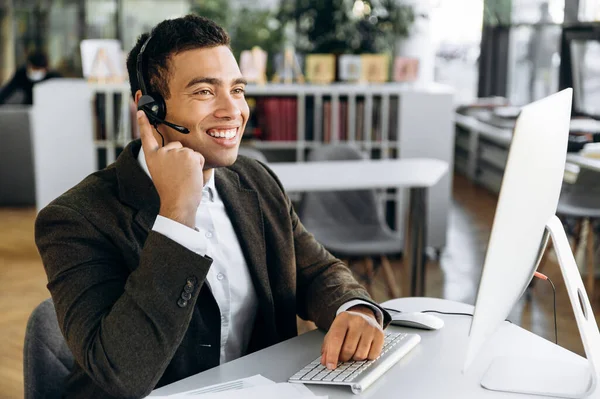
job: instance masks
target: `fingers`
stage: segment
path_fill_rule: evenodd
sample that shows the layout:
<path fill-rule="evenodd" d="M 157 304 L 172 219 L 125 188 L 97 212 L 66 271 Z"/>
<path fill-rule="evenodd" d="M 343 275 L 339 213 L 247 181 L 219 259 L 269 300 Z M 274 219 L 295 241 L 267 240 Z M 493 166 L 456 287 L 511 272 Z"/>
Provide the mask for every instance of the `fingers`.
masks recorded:
<path fill-rule="evenodd" d="M 369 360 L 373 360 L 377 358 L 381 353 L 384 344 L 385 338 L 383 331 L 380 331 L 375 333 L 372 341 L 369 353 L 367 357 Z"/>
<path fill-rule="evenodd" d="M 144 112 L 140 110 L 137 113 L 137 118 L 139 130 L 143 148 L 146 154 L 150 154 L 157 151 L 160 147 L 154 136 L 152 132 L 152 128 L 148 119 Z"/>
<path fill-rule="evenodd" d="M 172 141 L 174 142 L 170 142 L 163 147 L 162 148 L 163 152 L 164 151 L 178 150 L 183 148 L 183 145 L 178 141 Z"/>
<path fill-rule="evenodd" d="M 370 351 L 374 333 L 371 329 L 367 329 L 360 334 L 360 339 L 355 348 L 351 358 L 352 360 L 359 361 L 367 359 Z"/>
<path fill-rule="evenodd" d="M 341 345 L 342 348 L 340 354 L 340 361 L 345 362 L 350 360 L 354 358 L 360 341 L 362 337 L 361 335 L 361 331 L 350 329 L 347 333 L 344 341 Z"/>
<path fill-rule="evenodd" d="M 336 320 L 325 337 L 324 348 L 325 346 L 324 357 L 324 365 L 329 369 L 334 369 L 337 365 L 339 361 L 339 357 L 345 338 L 347 330 L 347 324 L 342 322 L 336 323 Z"/>
<path fill-rule="evenodd" d="M 339 362 L 345 362 L 351 360 L 359 361 L 367 359 L 374 360 L 380 355 L 384 342 L 384 335 L 383 331 L 376 321 L 355 312 L 344 312 L 336 318 L 324 340 L 322 347 L 321 363 L 330 369 L 336 368 Z"/>

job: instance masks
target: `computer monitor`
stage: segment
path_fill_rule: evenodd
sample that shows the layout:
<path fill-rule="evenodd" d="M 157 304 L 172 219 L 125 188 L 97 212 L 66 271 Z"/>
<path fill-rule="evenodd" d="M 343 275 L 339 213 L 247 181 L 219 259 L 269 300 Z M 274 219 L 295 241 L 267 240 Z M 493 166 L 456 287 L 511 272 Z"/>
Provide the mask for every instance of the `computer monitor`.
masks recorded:
<path fill-rule="evenodd" d="M 549 233 L 552 238 L 587 351 L 595 348 L 596 354 L 587 357 L 599 367 L 600 337 L 587 296 L 581 297 L 585 290 L 562 226 L 555 214 L 561 190 L 566 159 L 573 90 L 569 88 L 523 107 L 516 121 L 489 242 L 472 321 L 464 371 L 468 369 L 482 347 L 506 318 L 531 281 L 544 249 Z M 546 394 L 551 396 L 576 397 L 571 394 L 589 391 L 590 374 L 585 370 L 573 373 L 578 377 L 565 384 L 563 371 L 546 362 L 503 359 L 495 359 L 482 382 L 483 387 L 495 390 Z M 587 310 L 587 319 L 583 321 L 583 313 Z M 559 386 L 552 386 L 552 378 Z M 566 386 L 568 393 L 561 392 Z M 578 389 L 577 384 L 584 385 Z"/>

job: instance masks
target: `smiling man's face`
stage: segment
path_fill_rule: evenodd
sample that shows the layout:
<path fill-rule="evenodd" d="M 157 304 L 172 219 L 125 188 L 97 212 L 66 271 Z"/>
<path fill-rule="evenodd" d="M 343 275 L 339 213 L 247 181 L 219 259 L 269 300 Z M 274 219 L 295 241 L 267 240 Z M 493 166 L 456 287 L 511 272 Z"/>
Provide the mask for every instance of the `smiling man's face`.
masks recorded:
<path fill-rule="evenodd" d="M 249 116 L 249 108 L 245 98 L 245 83 L 235 58 L 228 46 L 218 46 L 184 51 L 169 58 L 169 98 L 165 100 L 167 111 L 165 120 L 185 127 L 190 130 L 190 134 L 181 134 L 163 125 L 158 128 L 165 137 L 165 141 L 180 141 L 183 145 L 200 153 L 205 157 L 204 169 L 233 165 L 237 157 L 239 145 Z"/>

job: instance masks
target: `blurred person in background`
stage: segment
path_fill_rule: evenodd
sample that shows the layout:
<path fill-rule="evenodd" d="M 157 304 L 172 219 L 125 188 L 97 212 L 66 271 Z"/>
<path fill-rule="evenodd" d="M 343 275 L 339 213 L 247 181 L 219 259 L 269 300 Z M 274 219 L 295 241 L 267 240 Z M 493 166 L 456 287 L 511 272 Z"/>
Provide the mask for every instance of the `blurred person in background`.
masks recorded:
<path fill-rule="evenodd" d="M 554 91 L 552 85 L 552 72 L 556 67 L 553 62 L 554 54 L 558 52 L 558 41 L 560 37 L 560 31 L 557 31 L 551 16 L 548 3 L 542 3 L 540 6 L 540 19 L 533 27 L 533 31 L 528 46 L 524 61 L 529 65 L 531 75 L 528 88 L 529 92 L 529 101 L 534 101 L 550 94 Z"/>
<path fill-rule="evenodd" d="M 48 70 L 48 58 L 45 52 L 41 50 L 34 50 L 28 55 L 26 64 L 18 69 L 10 80 L 0 91 L 0 104 L 4 104 L 15 95 L 20 93 L 22 100 L 17 103 L 28 105 L 33 104 L 33 88 L 35 84 L 53 78 L 62 77 L 58 72 Z"/>

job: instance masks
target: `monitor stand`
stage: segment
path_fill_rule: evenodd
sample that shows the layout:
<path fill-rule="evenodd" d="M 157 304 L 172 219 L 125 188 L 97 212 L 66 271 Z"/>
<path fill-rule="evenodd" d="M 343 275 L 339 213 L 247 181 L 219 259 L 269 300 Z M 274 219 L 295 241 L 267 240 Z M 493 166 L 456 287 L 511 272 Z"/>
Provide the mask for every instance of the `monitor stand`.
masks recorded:
<path fill-rule="evenodd" d="M 582 280 L 561 221 L 554 215 L 547 224 L 544 239 L 545 243 L 550 235 L 555 249 L 581 336 L 587 359 L 574 363 L 558 362 L 546 359 L 540 359 L 509 357 L 501 357 L 494 359 L 482 380 L 481 385 L 489 390 L 567 398 L 583 398 L 587 397 L 595 392 L 600 378 L 600 333 Z"/>

